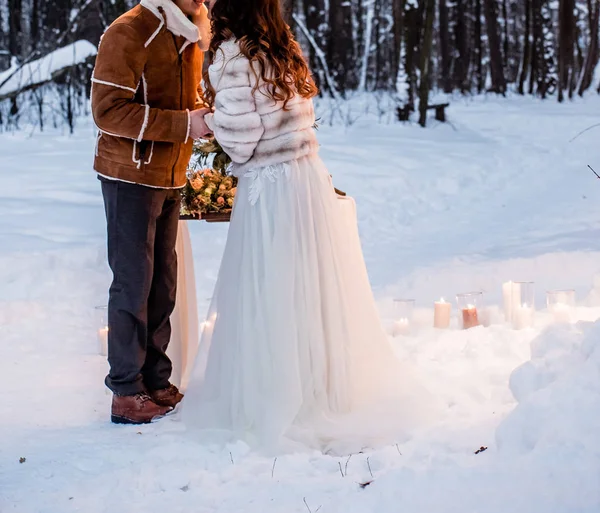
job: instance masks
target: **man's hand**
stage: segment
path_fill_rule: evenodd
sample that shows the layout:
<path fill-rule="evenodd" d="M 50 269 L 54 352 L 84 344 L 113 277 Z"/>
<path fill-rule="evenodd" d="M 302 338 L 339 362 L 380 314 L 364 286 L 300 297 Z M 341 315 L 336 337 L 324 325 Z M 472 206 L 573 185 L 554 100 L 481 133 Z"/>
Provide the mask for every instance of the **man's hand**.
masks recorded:
<path fill-rule="evenodd" d="M 209 113 L 210 109 L 206 108 L 202 108 L 191 112 L 190 113 L 191 124 L 190 129 L 190 137 L 194 140 L 207 137 L 212 135 L 212 131 L 208 128 L 204 120 L 205 114 Z"/>

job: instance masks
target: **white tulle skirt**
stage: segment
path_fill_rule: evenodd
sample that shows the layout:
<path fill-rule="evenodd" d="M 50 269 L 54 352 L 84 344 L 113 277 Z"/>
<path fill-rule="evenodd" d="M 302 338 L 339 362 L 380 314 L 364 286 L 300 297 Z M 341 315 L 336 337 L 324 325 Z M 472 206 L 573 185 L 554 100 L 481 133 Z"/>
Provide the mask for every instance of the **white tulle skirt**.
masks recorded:
<path fill-rule="evenodd" d="M 397 360 L 379 319 L 362 255 L 352 199 L 336 196 L 326 168 L 317 155 L 292 162 L 251 171 L 240 178 L 223 261 L 182 409 L 183 420 L 192 435 L 208 441 L 242 439 L 252 445 L 277 450 L 305 447 L 345 454 L 378 445 L 401 441 L 431 416 L 433 399 L 416 381 L 414 374 Z"/>

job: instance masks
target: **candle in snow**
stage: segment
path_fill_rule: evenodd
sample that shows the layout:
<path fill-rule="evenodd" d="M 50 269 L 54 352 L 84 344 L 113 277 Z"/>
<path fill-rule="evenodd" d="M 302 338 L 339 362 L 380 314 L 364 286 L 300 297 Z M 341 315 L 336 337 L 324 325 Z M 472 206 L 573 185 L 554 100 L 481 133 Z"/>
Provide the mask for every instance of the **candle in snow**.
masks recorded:
<path fill-rule="evenodd" d="M 503 296 L 505 319 L 509 323 L 512 319 L 512 314 L 514 309 L 520 304 L 521 298 L 521 289 L 520 284 L 512 281 L 507 282 L 502 285 L 503 292 Z"/>
<path fill-rule="evenodd" d="M 552 311 L 555 322 L 563 323 L 567 323 L 571 322 L 571 308 L 568 304 L 564 303 L 555 303 L 552 307 Z"/>
<path fill-rule="evenodd" d="M 526 303 L 516 306 L 513 310 L 512 318 L 514 329 L 522 329 L 534 326 L 533 325 L 534 315 L 534 308 Z"/>
<path fill-rule="evenodd" d="M 393 329 L 393 336 L 395 337 L 399 335 L 407 335 L 410 330 L 410 326 L 408 318 L 401 318 L 394 322 Z"/>
<path fill-rule="evenodd" d="M 467 305 L 467 307 L 462 309 L 462 313 L 463 329 L 468 329 L 479 325 L 478 314 L 475 305 Z"/>
<path fill-rule="evenodd" d="M 434 302 L 434 328 L 445 329 L 449 327 L 451 310 L 451 303 L 445 301 L 442 297 L 439 301 Z"/>
<path fill-rule="evenodd" d="M 98 338 L 99 349 L 100 355 L 104 356 L 108 356 L 108 333 L 109 329 L 107 325 L 103 328 L 99 329 L 97 334 Z"/>

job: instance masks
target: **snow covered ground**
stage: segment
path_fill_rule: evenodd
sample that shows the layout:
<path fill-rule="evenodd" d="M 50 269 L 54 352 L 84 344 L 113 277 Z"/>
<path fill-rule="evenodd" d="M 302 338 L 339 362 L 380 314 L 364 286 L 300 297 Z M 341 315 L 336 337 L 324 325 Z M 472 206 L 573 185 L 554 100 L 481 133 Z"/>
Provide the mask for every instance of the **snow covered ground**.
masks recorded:
<path fill-rule="evenodd" d="M 409 512 L 598 512 L 600 508 L 600 323 L 600 230 L 600 183 L 585 166 L 600 168 L 600 127 L 570 141 L 579 132 L 598 121 L 600 97 L 565 105 L 519 98 L 454 99 L 448 113 L 451 123 L 427 128 L 379 124 L 369 117 L 347 128 L 320 126 L 322 154 L 334 177 L 335 184 L 356 198 L 366 260 L 385 323 L 392 321 L 391 297 L 416 298 L 416 325 L 412 336 L 393 339 L 399 356 L 413 363 L 446 405 L 434 427 L 387 449 L 340 458 L 312 452 L 265 458 L 239 443 L 225 448 L 203 446 L 187 438 L 174 418 L 143 427 L 113 426 L 108 421 L 110 396 L 102 385 L 107 363 L 97 353 L 93 306 L 105 304 L 110 276 L 105 262 L 103 210 L 99 186 L 91 170 L 94 136 L 92 125 L 83 123 L 75 135 L 21 133 L 0 135 L 0 438 L 0 512 L 28 513 L 99 512 L 129 511 L 136 512 L 384 513 Z M 469 290 L 484 290 L 494 323 L 486 329 L 435 331 L 431 326 L 433 300 Z M 200 312 L 202 316 L 213 287 L 227 226 L 191 223 Z M 538 311 L 535 328 L 514 332 L 501 321 L 501 282 L 511 279 L 536 281 Z M 545 289 L 574 288 L 578 295 L 577 325 L 556 325 L 544 308 Z"/>

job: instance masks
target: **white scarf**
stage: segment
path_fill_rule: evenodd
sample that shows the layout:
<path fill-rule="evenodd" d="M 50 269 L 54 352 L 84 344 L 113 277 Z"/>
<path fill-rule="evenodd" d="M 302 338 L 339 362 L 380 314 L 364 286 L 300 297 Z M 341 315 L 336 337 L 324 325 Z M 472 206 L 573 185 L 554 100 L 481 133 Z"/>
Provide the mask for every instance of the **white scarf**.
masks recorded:
<path fill-rule="evenodd" d="M 191 21 L 172 0 L 141 0 L 141 5 L 149 10 L 164 23 L 164 18 L 158 7 L 162 8 L 166 18 L 166 28 L 176 36 L 182 36 L 190 43 L 196 43 L 201 41 L 201 48 L 208 47 L 210 40 L 210 24 L 207 15 L 207 10 L 204 5 L 202 13 Z"/>

